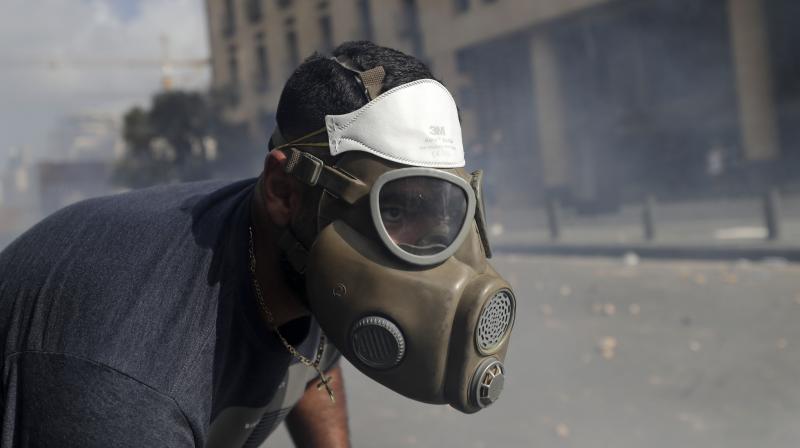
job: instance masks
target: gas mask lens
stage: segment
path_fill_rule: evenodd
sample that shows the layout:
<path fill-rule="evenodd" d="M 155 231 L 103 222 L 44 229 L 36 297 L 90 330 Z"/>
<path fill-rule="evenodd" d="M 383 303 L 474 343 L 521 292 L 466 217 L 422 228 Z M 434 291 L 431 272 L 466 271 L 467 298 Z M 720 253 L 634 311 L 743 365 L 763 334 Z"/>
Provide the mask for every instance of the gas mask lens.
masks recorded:
<path fill-rule="evenodd" d="M 392 171 L 381 177 L 373 188 L 373 214 L 378 232 L 391 251 L 404 260 L 417 264 L 426 264 L 435 263 L 449 257 L 463 239 L 468 221 L 474 212 L 475 200 L 470 186 L 462 178 L 443 171 L 425 168 L 410 168 Z"/>
<path fill-rule="evenodd" d="M 400 179 L 386 183 L 381 189 L 379 202 L 380 214 L 383 225 L 392 241 L 405 251 L 415 255 L 434 255 L 446 249 L 452 244 L 465 222 L 468 200 L 465 192 L 456 185 L 442 179 L 415 176 Z"/>

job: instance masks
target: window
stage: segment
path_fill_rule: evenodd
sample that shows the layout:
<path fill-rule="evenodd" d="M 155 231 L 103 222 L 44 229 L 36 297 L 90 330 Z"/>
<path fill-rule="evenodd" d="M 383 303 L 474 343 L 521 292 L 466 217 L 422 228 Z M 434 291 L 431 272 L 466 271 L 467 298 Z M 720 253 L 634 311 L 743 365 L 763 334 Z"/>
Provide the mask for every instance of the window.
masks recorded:
<path fill-rule="evenodd" d="M 416 3 L 416 0 L 402 0 L 404 20 L 404 25 L 400 36 L 410 40 L 413 55 L 419 58 L 423 56 L 423 46 L 419 23 L 419 16 Z"/>
<path fill-rule="evenodd" d="M 286 33 L 286 40 L 288 56 L 289 60 L 288 61 L 291 71 L 292 70 L 299 65 L 300 59 L 298 43 L 297 34 L 293 29 L 289 29 Z"/>
<path fill-rule="evenodd" d="M 235 34 L 236 29 L 235 12 L 235 7 L 234 0 L 224 0 L 223 25 L 223 32 L 226 36 L 230 36 Z"/>
<path fill-rule="evenodd" d="M 255 82 L 256 86 L 259 91 L 265 91 L 269 86 L 270 81 L 268 59 L 267 49 L 264 41 L 264 37 L 263 33 L 258 33 L 256 36 L 255 51 L 256 63 L 257 65 L 255 77 L 256 76 Z"/>
<path fill-rule="evenodd" d="M 239 64 L 238 60 L 237 49 L 235 45 L 230 45 L 228 48 L 228 65 L 229 79 L 226 98 L 230 104 L 234 105 L 238 103 L 239 97 Z"/>
<path fill-rule="evenodd" d="M 263 13 L 262 0 L 247 0 L 247 9 L 248 17 L 251 23 L 256 23 L 260 21 L 263 17 Z"/>
<path fill-rule="evenodd" d="M 362 27 L 362 35 L 365 40 L 373 40 L 374 36 L 373 26 L 371 12 L 370 4 L 370 0 L 358 0 L 357 5 L 360 19 Z"/>
<path fill-rule="evenodd" d="M 454 8 L 457 13 L 462 13 L 467 11 L 470 7 L 470 0 L 453 0 L 453 2 Z"/>
<path fill-rule="evenodd" d="M 329 53 L 333 48 L 333 34 L 331 20 L 330 16 L 326 14 L 320 17 L 319 22 L 320 29 L 321 35 L 321 51 L 324 53 Z"/>
<path fill-rule="evenodd" d="M 230 84 L 235 85 L 239 85 L 239 67 L 237 53 L 237 49 L 235 45 L 230 45 L 228 49 L 228 64 Z"/>

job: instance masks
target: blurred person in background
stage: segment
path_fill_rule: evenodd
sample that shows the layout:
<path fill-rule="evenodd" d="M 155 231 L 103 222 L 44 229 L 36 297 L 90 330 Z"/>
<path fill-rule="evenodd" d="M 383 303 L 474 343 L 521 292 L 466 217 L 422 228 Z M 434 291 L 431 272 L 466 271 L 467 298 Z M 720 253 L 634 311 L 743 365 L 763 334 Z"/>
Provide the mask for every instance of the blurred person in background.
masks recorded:
<path fill-rule="evenodd" d="M 297 446 L 349 447 L 346 400 L 339 363 L 340 352 L 371 378 L 406 396 L 430 403 L 445 403 L 470 414 L 494 402 L 502 389 L 504 357 L 513 320 L 514 297 L 509 285 L 490 267 L 480 196 L 480 173 L 465 173 L 460 127 L 454 101 L 425 65 L 411 56 L 366 42 L 350 42 L 335 49 L 331 58 L 313 54 L 289 78 L 280 97 L 275 131 L 260 177 L 232 183 L 216 181 L 169 185 L 88 200 L 58 211 L 32 228 L 0 253 L 0 350 L 2 369 L 0 446 L 210 446 L 259 446 L 284 419 Z"/>

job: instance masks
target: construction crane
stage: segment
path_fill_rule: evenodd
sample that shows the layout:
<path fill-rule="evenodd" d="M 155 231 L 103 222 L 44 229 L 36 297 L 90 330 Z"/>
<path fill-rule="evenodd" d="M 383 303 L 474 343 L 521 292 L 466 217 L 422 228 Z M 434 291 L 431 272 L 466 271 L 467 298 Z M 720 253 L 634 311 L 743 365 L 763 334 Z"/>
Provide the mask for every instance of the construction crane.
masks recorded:
<path fill-rule="evenodd" d="M 210 64 L 210 58 L 189 58 L 175 59 L 170 56 L 169 38 L 163 33 L 160 37 L 161 53 L 161 58 L 106 58 L 78 57 L 38 59 L 12 59 L 2 58 L 0 69 L 36 69 L 59 70 L 63 68 L 94 69 L 122 68 L 129 69 L 148 69 L 159 68 L 161 72 L 161 86 L 166 92 L 174 88 L 175 69 L 190 69 L 199 70 L 207 68 Z"/>

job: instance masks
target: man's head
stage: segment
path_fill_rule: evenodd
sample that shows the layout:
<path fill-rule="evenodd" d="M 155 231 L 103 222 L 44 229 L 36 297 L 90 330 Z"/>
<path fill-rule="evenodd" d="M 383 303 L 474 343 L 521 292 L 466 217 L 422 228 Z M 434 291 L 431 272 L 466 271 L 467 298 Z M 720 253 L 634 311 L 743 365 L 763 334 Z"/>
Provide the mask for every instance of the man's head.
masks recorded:
<path fill-rule="evenodd" d="M 291 141 L 325 126 L 325 116 L 346 114 L 364 106 L 369 100 L 355 75 L 334 58 L 347 62 L 351 68 L 362 72 L 382 65 L 385 73 L 381 91 L 387 91 L 398 86 L 422 79 L 435 79 L 427 65 L 414 57 L 393 49 L 380 46 L 368 41 L 346 42 L 334 49 L 331 55 L 314 54 L 305 60 L 291 75 L 284 86 L 277 109 L 276 119 L 282 138 Z M 299 240 L 309 245 L 317 233 L 317 206 L 321 195 L 320 191 L 307 188 L 283 172 L 286 161 L 285 154 L 274 150 L 267 158 L 264 168 L 264 195 L 271 220 L 277 227 L 290 226 Z M 335 159 L 326 148 L 301 147 L 303 151 L 311 153 L 327 163 L 333 163 Z M 291 273 L 286 273 L 295 287 L 302 290 L 301 280 Z M 311 141 L 327 142 L 326 134 L 322 133 Z M 270 150 L 276 145 L 270 141 Z"/>
<path fill-rule="evenodd" d="M 414 57 L 393 49 L 379 46 L 367 41 L 356 41 L 343 44 L 334 49 L 330 56 L 315 54 L 304 61 L 288 79 L 282 92 L 277 110 L 277 123 L 285 139 L 292 140 L 325 126 L 325 116 L 345 114 L 364 106 L 368 101 L 354 74 L 334 59 L 346 60 L 356 70 L 365 71 L 381 65 L 385 69 L 382 92 L 419 79 L 434 79 L 433 75 L 426 65 Z"/>
<path fill-rule="evenodd" d="M 486 261 L 490 254 L 480 200 L 481 173 L 466 173 L 460 123 L 454 98 L 421 62 L 402 53 L 363 42 L 342 45 L 333 52 L 336 59 L 312 56 L 293 73 L 283 92 L 277 114 L 278 128 L 272 139 L 262 188 L 265 208 L 279 238 L 278 246 L 297 275 L 294 280 L 308 288 L 301 292 L 324 332 L 348 360 L 373 379 L 408 397 L 431 403 L 448 403 L 465 412 L 474 412 L 496 401 L 503 385 L 503 360 L 514 318 L 515 300 L 510 286 Z"/>

